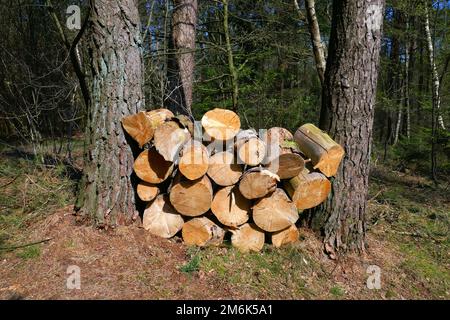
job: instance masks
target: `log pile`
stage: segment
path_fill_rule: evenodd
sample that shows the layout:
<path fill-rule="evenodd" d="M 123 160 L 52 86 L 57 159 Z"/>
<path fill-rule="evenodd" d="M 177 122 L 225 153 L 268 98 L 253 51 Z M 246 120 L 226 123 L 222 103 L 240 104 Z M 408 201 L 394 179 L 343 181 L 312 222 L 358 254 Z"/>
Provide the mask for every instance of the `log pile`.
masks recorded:
<path fill-rule="evenodd" d="M 277 247 L 298 241 L 299 233 L 296 223 L 302 211 L 317 206 L 326 200 L 331 191 L 330 177 L 336 174 L 344 154 L 343 148 L 324 132 L 311 124 L 306 124 L 298 128 L 294 135 L 284 128 L 276 127 L 258 132 L 252 129 L 242 130 L 239 116 L 232 111 L 216 108 L 205 113 L 200 122 L 195 124 L 186 117 L 176 116 L 165 108 L 140 113 L 122 118 L 123 128 L 141 149 L 134 163 L 134 172 L 140 180 L 136 187 L 137 196 L 146 204 L 142 219 L 144 229 L 155 235 L 166 238 L 180 235 L 186 244 L 200 246 L 221 245 L 228 234 L 232 245 L 242 252 L 260 251 L 267 241 Z"/>

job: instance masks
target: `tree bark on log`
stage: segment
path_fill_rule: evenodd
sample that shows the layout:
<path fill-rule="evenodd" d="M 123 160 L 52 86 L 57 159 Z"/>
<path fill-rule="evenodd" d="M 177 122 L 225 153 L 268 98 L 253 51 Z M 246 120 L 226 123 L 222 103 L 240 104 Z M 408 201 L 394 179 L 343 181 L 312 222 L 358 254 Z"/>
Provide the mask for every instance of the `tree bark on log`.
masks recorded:
<path fill-rule="evenodd" d="M 308 169 L 304 168 L 300 174 L 293 178 L 284 182 L 285 189 L 298 209 L 301 210 L 309 209 L 317 206 L 325 201 L 330 193 L 331 189 L 331 182 L 322 174 L 318 172 L 310 172 Z"/>
<path fill-rule="evenodd" d="M 242 196 L 239 190 L 236 186 L 229 186 L 223 188 L 216 192 L 214 196 L 211 208 L 212 212 L 221 223 L 227 226 L 232 227 L 237 227 L 247 222 L 249 218 L 249 214 L 251 210 L 251 201 Z"/>
<path fill-rule="evenodd" d="M 263 135 L 262 139 L 266 145 L 266 158 L 264 161 L 266 169 L 278 175 L 280 179 L 288 179 L 294 177 L 300 173 L 304 167 L 305 163 L 303 158 L 298 152 L 292 134 L 286 129 L 278 127 L 272 127 Z"/>
<path fill-rule="evenodd" d="M 246 252 L 253 251 L 257 252 L 261 251 L 264 245 L 265 239 L 265 235 L 264 231 L 259 228 L 259 227 L 252 223 L 247 223 L 234 230 L 230 230 L 232 234 L 231 241 L 233 246 L 242 252 Z"/>
<path fill-rule="evenodd" d="M 184 215 L 193 217 L 201 215 L 207 212 L 211 207 L 213 195 L 213 191 L 211 183 L 208 177 L 206 176 L 196 180 L 189 180 L 180 174 L 177 174 L 170 189 L 170 200 L 172 204 L 178 212 Z"/>
<path fill-rule="evenodd" d="M 272 233 L 271 236 L 271 241 L 274 247 L 278 248 L 284 245 L 297 242 L 299 241 L 299 233 L 298 229 L 295 225 L 291 225 L 291 226 L 287 228 L 277 232 Z"/>
<path fill-rule="evenodd" d="M 221 186 L 230 186 L 236 184 L 239 180 L 242 175 L 243 167 L 236 162 L 233 153 L 225 151 L 226 152 L 219 152 L 210 157 L 209 162 L 209 167 L 207 173 L 210 178 L 217 184 Z"/>
<path fill-rule="evenodd" d="M 313 165 L 314 165 L 314 169 L 318 169 L 328 177 L 336 175 L 338 168 L 345 153 L 343 148 L 330 137 L 329 135 L 312 124 L 306 124 L 297 129 L 294 137 L 295 141 L 299 146 L 302 152 L 304 152 L 306 156 L 310 158 Z"/>
<path fill-rule="evenodd" d="M 143 73 L 142 53 L 140 37 L 141 27 L 138 9 L 134 0 L 124 0 L 116 1 L 96 0 L 92 5 L 89 37 L 88 42 L 92 72 L 91 83 L 90 105 L 88 111 L 86 130 L 86 150 L 83 175 L 80 185 L 76 208 L 80 215 L 91 216 L 94 220 L 96 225 L 100 227 L 113 226 L 120 224 L 129 224 L 139 216 L 135 206 L 135 191 L 132 184 L 133 154 L 121 125 L 121 119 L 125 116 L 137 113 L 144 108 L 144 97 L 142 89 Z M 119 82 L 118 79 L 127 79 Z"/>
<path fill-rule="evenodd" d="M 209 246 L 218 246 L 222 244 L 224 238 L 225 232 L 222 228 L 206 217 L 200 217 L 198 218 L 194 218 L 190 220 L 183 225 L 182 232 L 182 236 L 184 241 L 186 245 Z"/>
<path fill-rule="evenodd" d="M 182 229 L 184 222 L 182 217 L 173 207 L 170 203 L 168 195 L 159 195 L 156 199 L 148 204 L 144 212 L 143 219 L 143 225 L 144 229 L 155 235 L 165 238 L 171 238 Z"/>
<path fill-rule="evenodd" d="M 149 183 L 157 184 L 162 182 L 166 180 L 171 174 L 175 165 L 171 162 L 166 160 L 157 152 L 155 148 L 151 149 L 142 151 L 136 159 L 134 163 L 134 170 L 136 174 L 140 179 L 145 181 Z"/>
<path fill-rule="evenodd" d="M 258 200 L 253 207 L 253 220 L 258 227 L 269 232 L 275 232 L 286 228 L 295 223 L 299 217 L 297 209 L 292 201 L 288 197 L 284 191 L 280 188 L 278 188 L 272 193 Z"/>
<path fill-rule="evenodd" d="M 267 170 L 258 168 L 252 168 L 244 173 L 241 178 L 239 184 L 239 189 L 241 193 L 245 198 L 250 199 L 255 199 L 263 197 L 272 192 L 276 190 L 277 183 L 279 180 L 278 176 Z"/>

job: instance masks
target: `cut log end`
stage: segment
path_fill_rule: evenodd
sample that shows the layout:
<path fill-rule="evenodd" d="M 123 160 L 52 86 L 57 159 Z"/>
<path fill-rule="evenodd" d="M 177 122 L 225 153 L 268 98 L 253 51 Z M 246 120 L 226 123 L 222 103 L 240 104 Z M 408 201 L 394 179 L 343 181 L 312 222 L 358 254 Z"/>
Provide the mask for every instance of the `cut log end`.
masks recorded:
<path fill-rule="evenodd" d="M 189 180 L 179 174 L 175 179 L 170 191 L 170 201 L 177 211 L 184 215 L 193 217 L 201 215 L 207 212 L 211 206 L 213 195 L 213 191 L 211 183 L 207 176 L 203 176 L 202 178 L 195 180 Z"/>
<path fill-rule="evenodd" d="M 162 182 L 169 177 L 173 170 L 173 163 L 165 160 L 154 148 L 142 151 L 136 159 L 134 163 L 134 170 L 136 174 L 140 179 L 145 181 L 151 183 L 157 184 Z"/>
<path fill-rule="evenodd" d="M 239 130 L 241 125 L 239 117 L 237 114 L 230 110 L 216 108 L 209 111 L 204 114 L 201 121 L 203 127 L 207 134 L 214 139 L 223 141 L 231 139 L 235 137 Z"/>
<path fill-rule="evenodd" d="M 129 135 L 132 138 L 137 142 L 140 148 L 152 139 L 154 134 L 155 128 L 151 125 L 151 121 L 145 112 L 139 112 L 139 113 L 122 118 L 122 125 L 124 129 Z"/>
<path fill-rule="evenodd" d="M 282 189 L 278 188 L 274 192 L 259 200 L 257 202 L 253 207 L 253 219 L 257 226 L 266 231 L 273 232 L 279 231 L 288 227 L 296 222 L 299 217 L 298 212 L 296 207 Z"/>
<path fill-rule="evenodd" d="M 241 193 L 245 198 L 250 199 L 255 199 L 263 197 L 268 194 L 274 191 L 276 188 L 279 177 L 267 170 L 261 170 L 258 168 L 247 170 L 242 177 L 239 183 L 239 189 Z"/>
<path fill-rule="evenodd" d="M 236 184 L 239 180 L 242 175 L 243 167 L 235 162 L 234 155 L 230 152 L 218 152 L 212 156 L 209 160 L 209 167 L 207 173 L 210 178 L 217 184 L 221 186 L 228 186 Z"/>
<path fill-rule="evenodd" d="M 230 187 L 225 187 L 219 190 L 215 195 L 212 203 L 211 210 L 220 222 L 225 225 L 231 227 L 237 227 L 247 222 L 249 218 L 249 214 L 251 209 L 251 201 L 242 196 L 237 187 L 233 186 L 228 186 Z"/>
<path fill-rule="evenodd" d="M 143 181 L 137 185 L 137 193 L 140 199 L 147 202 L 152 200 L 156 198 L 158 195 L 160 191 L 158 187 L 154 184 Z"/>
<path fill-rule="evenodd" d="M 257 252 L 261 251 L 264 245 L 265 240 L 265 236 L 264 231 L 254 224 L 250 223 L 246 223 L 235 230 L 232 230 L 232 235 L 231 239 L 232 245 L 240 251 L 245 252 L 253 251 Z"/>
<path fill-rule="evenodd" d="M 209 157 L 207 149 L 200 142 L 191 140 L 183 148 L 182 155 L 179 162 L 179 170 L 184 176 L 190 180 L 195 180 L 200 178 L 205 175 L 208 169 L 209 165 Z"/>
<path fill-rule="evenodd" d="M 154 139 L 154 145 L 156 149 L 163 157 L 167 161 L 173 162 L 177 160 L 180 150 L 185 143 L 188 139 L 189 141 L 190 135 L 187 129 L 180 128 L 177 122 L 173 121 L 169 121 L 162 124 L 155 130 Z"/>
<path fill-rule="evenodd" d="M 182 235 L 184 242 L 188 245 L 207 246 L 211 245 L 216 246 L 222 244 L 224 237 L 225 231 L 220 227 L 209 219 L 205 217 L 201 217 L 199 218 L 194 218 L 190 220 L 183 225 L 182 231 Z"/>
<path fill-rule="evenodd" d="M 167 195 L 159 195 L 154 201 L 149 203 L 146 208 L 144 212 L 143 219 L 143 225 L 144 229 L 155 235 L 165 238 L 171 238 L 178 232 L 183 228 L 184 221 L 181 215 L 176 212 L 176 211 L 170 203 Z"/>
<path fill-rule="evenodd" d="M 291 226 L 285 229 L 271 234 L 271 240 L 274 247 L 278 248 L 284 245 L 298 242 L 299 240 L 299 233 L 298 229 L 295 225 L 291 225 Z"/>
<path fill-rule="evenodd" d="M 310 172 L 306 168 L 297 176 L 284 182 L 284 186 L 289 195 L 298 209 L 303 210 L 312 208 L 320 204 L 326 200 L 331 190 L 331 182 L 322 174 L 318 172 Z"/>

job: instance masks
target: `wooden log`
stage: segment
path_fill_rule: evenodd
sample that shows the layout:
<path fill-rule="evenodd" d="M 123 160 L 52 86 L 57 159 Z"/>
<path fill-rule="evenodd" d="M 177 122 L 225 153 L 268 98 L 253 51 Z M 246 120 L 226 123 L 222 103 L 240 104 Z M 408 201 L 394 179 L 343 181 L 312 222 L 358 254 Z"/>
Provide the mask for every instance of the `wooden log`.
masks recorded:
<path fill-rule="evenodd" d="M 168 195 L 158 195 L 156 199 L 148 204 L 144 212 L 143 219 L 143 225 L 144 229 L 155 235 L 165 238 L 169 238 L 173 237 L 176 233 L 182 229 L 184 221 L 181 215 L 176 212 L 176 211 L 170 203 Z"/>
<path fill-rule="evenodd" d="M 154 184 L 143 181 L 137 185 L 137 193 L 139 197 L 142 201 L 150 201 L 156 198 L 158 195 L 160 191 L 158 187 Z"/>
<path fill-rule="evenodd" d="M 167 161 L 176 162 L 178 158 L 180 150 L 185 143 L 190 139 L 190 135 L 188 130 L 181 128 L 177 122 L 173 121 L 167 121 L 162 124 L 155 129 L 154 140 L 154 145 L 156 149 L 163 157 Z"/>
<path fill-rule="evenodd" d="M 277 232 L 272 233 L 271 236 L 271 241 L 274 247 L 278 248 L 284 245 L 297 242 L 299 239 L 299 233 L 298 229 L 295 225 L 291 225 L 291 226 L 287 228 Z"/>
<path fill-rule="evenodd" d="M 284 181 L 284 187 L 298 209 L 302 210 L 312 208 L 325 201 L 331 190 L 331 183 L 324 175 L 318 172 L 311 172 L 305 167 L 300 174 L 289 180 Z"/>
<path fill-rule="evenodd" d="M 152 126 L 150 118 L 147 116 L 146 112 L 139 112 L 139 113 L 125 117 L 121 121 L 124 129 L 130 136 L 132 138 L 137 142 L 140 148 L 146 143 L 150 141 L 153 137 L 155 130 L 156 129 Z"/>
<path fill-rule="evenodd" d="M 254 251 L 256 252 L 261 251 L 264 245 L 265 239 L 265 235 L 264 231 L 259 228 L 259 227 L 252 223 L 247 223 L 234 230 L 229 230 L 232 234 L 231 241 L 233 246 L 237 248 L 239 251 L 244 252 Z"/>
<path fill-rule="evenodd" d="M 150 120 L 151 124 L 151 126 L 155 129 L 160 125 L 174 117 L 174 114 L 169 110 L 164 108 L 160 108 L 160 109 L 151 110 L 146 112 L 147 115 Z"/>
<path fill-rule="evenodd" d="M 254 130 L 241 130 L 236 136 L 235 149 L 241 164 L 246 164 L 251 166 L 255 166 L 260 164 L 263 160 L 265 156 L 266 152 L 266 146 L 264 142 L 259 138 Z"/>
<path fill-rule="evenodd" d="M 205 175 L 208 169 L 209 165 L 209 156 L 208 152 L 206 148 L 200 141 L 191 140 L 184 145 L 182 150 L 182 154 L 179 161 L 179 169 L 182 174 L 187 178 L 191 180 L 195 180 L 200 178 Z"/>
<path fill-rule="evenodd" d="M 328 177 L 334 176 L 336 174 L 342 159 L 345 153 L 343 148 L 337 143 L 327 134 L 312 124 L 306 124 L 297 129 L 294 139 L 304 154 L 311 159 L 314 169 L 319 169 L 322 173 Z"/>
<path fill-rule="evenodd" d="M 239 184 L 239 189 L 241 193 L 245 198 L 250 199 L 255 199 L 263 197 L 272 192 L 275 191 L 279 177 L 271 172 L 265 169 L 257 168 L 252 168 L 244 173 L 241 178 Z"/>
<path fill-rule="evenodd" d="M 192 216 L 192 217 L 201 215 L 207 212 L 211 206 L 213 195 L 213 191 L 211 183 L 209 179 L 206 175 L 199 179 L 195 180 L 189 180 L 180 174 L 178 174 L 174 179 L 173 184 L 170 189 L 170 200 L 172 204 L 178 212 L 186 216 Z"/>
<path fill-rule="evenodd" d="M 231 110 L 216 108 L 205 113 L 202 118 L 201 122 L 204 129 L 209 136 L 214 139 L 223 141 L 231 139 L 235 137 L 239 130 L 241 125 L 239 116 Z"/>
<path fill-rule="evenodd" d="M 237 227 L 247 222 L 249 218 L 249 214 L 251 209 L 251 201 L 242 196 L 239 190 L 236 186 L 229 186 L 223 188 L 216 192 L 214 196 L 211 208 L 212 213 L 216 216 L 219 221 L 223 224 L 230 227 Z"/>
<path fill-rule="evenodd" d="M 183 225 L 182 232 L 182 236 L 184 241 L 186 245 L 209 246 L 209 245 L 216 246 L 222 244 L 224 238 L 225 232 L 222 228 L 206 217 L 201 217 L 197 218 L 194 218 L 190 220 Z"/>
<path fill-rule="evenodd" d="M 207 173 L 210 178 L 217 184 L 221 186 L 229 186 L 237 183 L 242 175 L 243 167 L 236 163 L 233 153 L 225 151 L 226 152 L 219 152 L 210 157 L 209 162 L 209 167 Z"/>
<path fill-rule="evenodd" d="M 266 159 L 264 159 L 265 167 L 268 170 L 278 175 L 280 179 L 286 179 L 294 177 L 299 174 L 304 167 L 305 163 L 304 160 L 296 148 L 296 144 L 293 140 L 292 134 L 286 129 L 278 127 L 273 127 L 268 130 L 261 136 L 266 145 Z"/>
<path fill-rule="evenodd" d="M 257 226 L 266 231 L 273 232 L 279 231 L 288 227 L 296 222 L 299 217 L 297 209 L 295 205 L 281 188 L 277 188 L 274 192 L 258 200 L 253 207 L 253 219 Z"/>
<path fill-rule="evenodd" d="M 162 182 L 168 178 L 172 172 L 174 167 L 173 163 L 164 159 L 155 149 L 154 147 L 149 150 L 143 150 L 140 154 L 136 159 L 134 163 L 134 170 L 136 174 L 140 179 L 145 181 L 151 183 L 157 184 Z"/>

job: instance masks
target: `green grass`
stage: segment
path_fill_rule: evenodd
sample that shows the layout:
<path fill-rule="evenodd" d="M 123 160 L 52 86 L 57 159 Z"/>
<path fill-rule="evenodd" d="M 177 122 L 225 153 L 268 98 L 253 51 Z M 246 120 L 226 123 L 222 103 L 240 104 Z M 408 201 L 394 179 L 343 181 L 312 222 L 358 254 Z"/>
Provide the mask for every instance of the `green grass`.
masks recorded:
<path fill-rule="evenodd" d="M 41 250 L 39 245 L 31 245 L 33 246 L 29 246 L 22 249 L 16 253 L 17 256 L 25 260 L 38 258 L 41 254 Z"/>
<path fill-rule="evenodd" d="M 330 294 L 333 296 L 337 298 L 340 298 L 344 296 L 345 294 L 344 290 L 338 286 L 333 286 L 330 290 Z"/>
<path fill-rule="evenodd" d="M 313 261 L 299 248 L 295 246 L 289 246 L 279 249 L 274 249 L 269 246 L 265 246 L 262 252 L 257 252 L 242 253 L 232 247 L 222 248 L 207 248 L 201 251 L 201 269 L 207 272 L 213 272 L 222 280 L 238 286 L 262 296 L 277 296 L 277 292 L 286 297 L 296 297 L 300 296 L 308 298 L 314 297 L 315 293 L 312 289 L 308 288 L 305 280 L 307 276 L 316 271 L 317 264 Z"/>
<path fill-rule="evenodd" d="M 44 217 L 58 209 L 73 203 L 74 199 L 75 182 L 69 179 L 67 169 L 61 164 L 47 167 L 32 160 L 15 156 L 0 154 L 0 185 L 3 185 L 0 195 L 0 246 L 7 246 L 23 240 L 24 235 L 23 230 L 35 220 Z"/>

